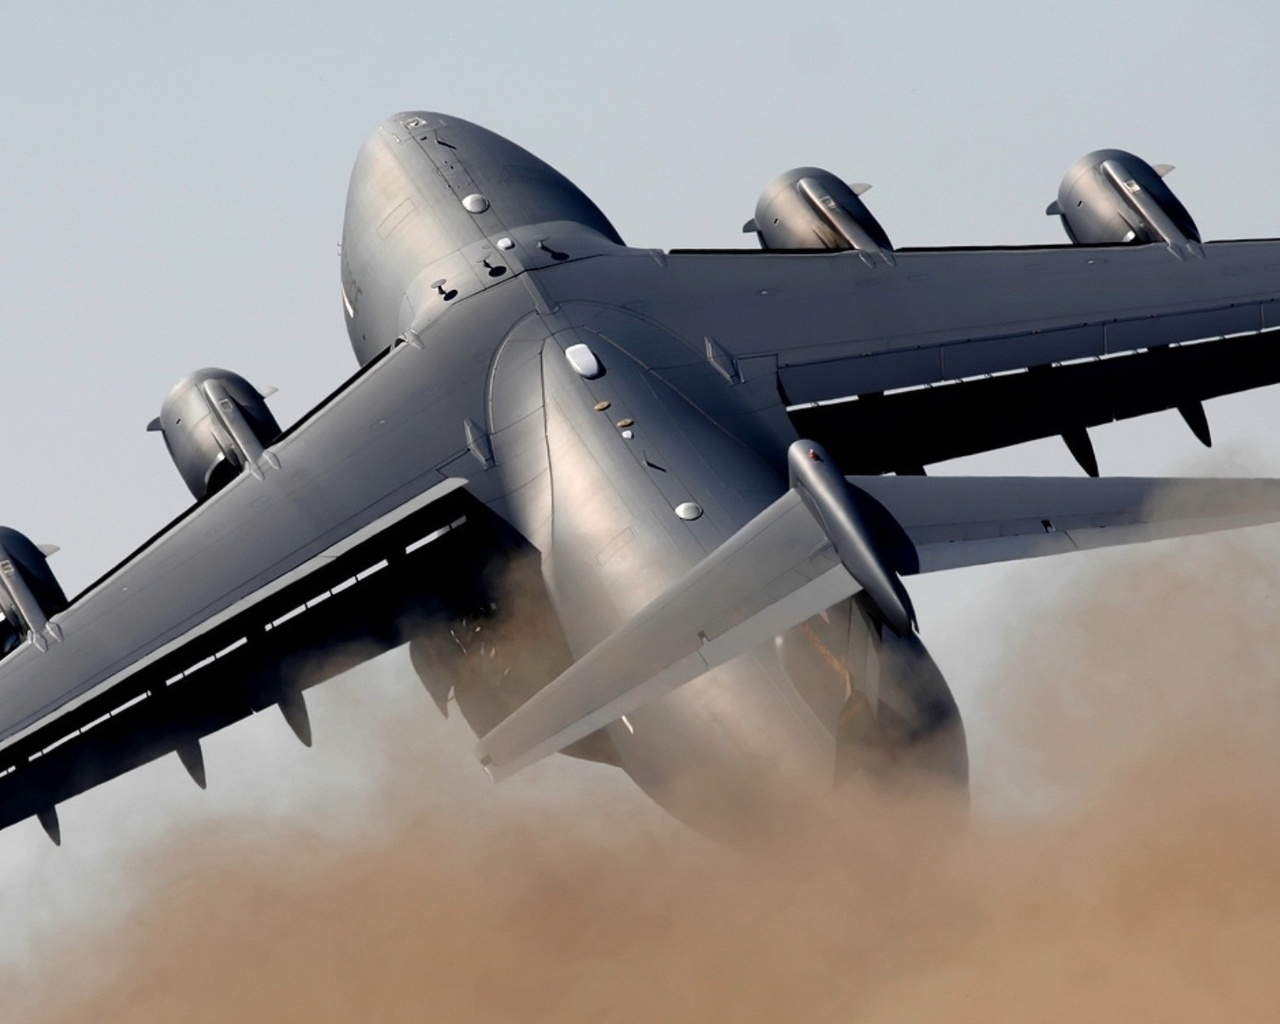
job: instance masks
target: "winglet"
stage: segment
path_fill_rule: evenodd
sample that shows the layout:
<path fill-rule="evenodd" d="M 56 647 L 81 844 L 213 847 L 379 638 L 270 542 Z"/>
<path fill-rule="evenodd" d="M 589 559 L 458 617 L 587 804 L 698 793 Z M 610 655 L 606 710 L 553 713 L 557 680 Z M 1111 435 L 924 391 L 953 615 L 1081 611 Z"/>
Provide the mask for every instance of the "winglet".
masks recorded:
<path fill-rule="evenodd" d="M 754 218 L 745 222 L 742 228 L 742 234 L 758 233 L 759 229 Z"/>
<path fill-rule="evenodd" d="M 855 196 L 861 196 L 870 190 L 873 186 L 867 183 L 854 183 L 849 186 Z"/>
<path fill-rule="evenodd" d="M 1046 207 L 1045 214 L 1048 216 L 1063 216 L 1063 212 L 1058 201 L 1056 199 Z"/>
<path fill-rule="evenodd" d="M 149 432 L 162 432 L 162 427 L 161 422 L 159 417 L 155 417 L 147 424 L 146 429 Z"/>
<path fill-rule="evenodd" d="M 1175 165 L 1164 163 L 1153 165 L 1153 170 L 1162 178 L 1166 176 L 1175 169 Z"/>
<path fill-rule="evenodd" d="M 57 545 L 51 544 L 38 544 L 37 548 L 46 558 L 50 557 L 58 552 L 61 548 Z"/>

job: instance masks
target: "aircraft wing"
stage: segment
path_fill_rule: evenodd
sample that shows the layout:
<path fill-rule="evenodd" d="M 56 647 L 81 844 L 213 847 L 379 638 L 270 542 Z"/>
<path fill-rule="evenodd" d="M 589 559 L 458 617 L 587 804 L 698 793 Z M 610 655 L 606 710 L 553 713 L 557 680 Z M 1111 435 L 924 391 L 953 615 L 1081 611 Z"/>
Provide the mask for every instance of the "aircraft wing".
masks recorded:
<path fill-rule="evenodd" d="M 844 597 L 863 591 L 889 628 L 908 628 L 909 600 L 884 584 L 887 577 L 1157 539 L 1280 521 L 1280 481 L 1041 478 L 851 478 L 844 489 L 827 474 L 805 474 L 805 458 L 827 463 L 823 449 L 801 440 L 791 447 L 792 489 L 676 583 L 479 741 L 478 755 L 495 779 L 511 774 L 801 622 Z"/>
<path fill-rule="evenodd" d="M 479 579 L 493 548 L 483 508 L 462 489 L 463 480 L 448 479 L 375 520 L 152 650 L 69 698 L 18 675 L 0 696 L 0 721 L 7 737 L 0 753 L 0 828 L 35 814 L 57 839 L 56 803 L 161 756 L 175 751 L 200 786 L 205 785 L 199 739 L 255 712 L 278 705 L 299 739 L 310 745 L 310 728 L 302 691 L 409 640 L 416 625 L 453 611 L 451 599 L 466 600 L 457 590 Z M 61 640 L 42 652 L 28 643 L 9 656 L 16 669 L 26 660 L 38 668 L 51 657 L 86 657 L 68 623 Z"/>
<path fill-rule="evenodd" d="M 490 351 L 457 345 L 430 359 L 414 346 L 403 344 L 371 364 L 271 446 L 259 474 L 243 473 L 211 497 L 198 503 L 51 617 L 50 635 L 26 641 L 0 659 L 0 826 L 36 813 L 55 834 L 57 802 L 169 751 L 178 751 L 194 776 L 200 777 L 198 738 L 254 711 L 278 704 L 300 735 L 306 736 L 301 689 L 402 642 L 415 617 L 451 612 L 475 596 L 486 559 L 509 540 L 475 489 L 487 485 L 478 455 L 469 450 L 466 423 L 484 420 L 484 371 Z M 505 298 L 485 308 L 500 324 L 512 322 Z M 439 374 L 474 383 L 445 389 Z M 510 290 L 517 309 L 528 302 Z"/>
<path fill-rule="evenodd" d="M 894 264 L 863 262 L 856 254 L 755 251 L 677 251 L 633 264 L 624 278 L 602 260 L 585 260 L 544 277 L 550 297 L 568 302 L 581 283 L 647 321 L 660 324 L 680 342 L 653 345 L 652 368 L 708 409 L 730 416 L 780 394 L 800 435 L 820 441 L 849 473 L 911 472 L 933 462 L 1056 434 L 1078 439 L 1088 426 L 1177 407 L 1205 443 L 1210 436 L 1200 403 L 1206 399 L 1280 381 L 1280 240 L 1208 242 L 1201 256 L 1176 257 L 1164 245 L 931 250 L 897 250 Z M 628 329 L 619 321 L 593 311 L 584 321 L 604 334 Z M 715 394 L 727 376 L 740 397 L 738 410 Z"/>
<path fill-rule="evenodd" d="M 1236 337 L 1156 347 L 1123 355 L 1034 368 L 1027 371 L 910 389 L 890 394 L 866 394 L 854 400 L 792 409 L 791 417 L 799 432 L 822 441 L 845 468 L 858 472 L 917 472 L 927 464 L 1059 434 L 1091 475 L 1098 475 L 1098 464 L 1085 434 L 1086 428 L 1175 408 L 1205 445 L 1211 442 L 1209 422 L 1202 403 L 1208 399 L 1280 382 L 1280 330 L 1272 328 Z M 881 439 L 874 449 L 860 442 L 869 436 Z"/>

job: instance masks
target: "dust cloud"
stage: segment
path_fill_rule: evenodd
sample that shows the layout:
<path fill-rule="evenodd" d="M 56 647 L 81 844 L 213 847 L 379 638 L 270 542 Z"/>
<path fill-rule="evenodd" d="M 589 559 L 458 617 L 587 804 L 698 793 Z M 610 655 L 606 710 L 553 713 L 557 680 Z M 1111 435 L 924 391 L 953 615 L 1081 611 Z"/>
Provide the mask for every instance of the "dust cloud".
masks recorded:
<path fill-rule="evenodd" d="M 977 737 L 971 825 L 957 834 L 943 794 L 884 795 L 852 788 L 837 802 L 816 796 L 808 826 L 771 839 L 764 853 L 750 857 L 713 845 L 629 800 L 573 793 L 481 814 L 472 800 L 439 795 L 439 767 L 404 755 L 373 794 L 363 838 L 337 838 L 287 818 L 195 826 L 134 854 L 131 876 L 145 895 L 116 935 L 45 951 L 22 983 L 42 995 L 29 1021 L 241 1021 L 870 1021 L 1274 1020 L 1280 1012 L 1280 690 L 1280 549 L 1266 533 L 1169 545 L 1059 568 L 1071 582 L 1052 596 L 1014 595 L 1023 612 L 1001 670 L 965 711 Z M 59 983 L 92 957 L 102 978 L 90 991 Z"/>

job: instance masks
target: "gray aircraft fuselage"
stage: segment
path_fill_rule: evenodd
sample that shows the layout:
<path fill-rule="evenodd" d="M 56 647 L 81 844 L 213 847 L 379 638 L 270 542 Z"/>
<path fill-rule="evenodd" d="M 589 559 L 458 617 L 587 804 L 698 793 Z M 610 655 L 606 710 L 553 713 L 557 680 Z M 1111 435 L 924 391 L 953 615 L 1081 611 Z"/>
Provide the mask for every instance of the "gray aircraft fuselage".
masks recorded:
<path fill-rule="evenodd" d="M 201 739 L 257 712 L 276 707 L 303 743 L 311 741 L 304 692 L 348 667 L 407 642 L 413 666 L 441 712 L 459 712 L 476 734 L 478 760 L 498 780 L 555 751 L 617 765 L 666 808 L 704 831 L 737 838 L 738 824 L 854 778 L 893 781 L 918 774 L 964 784 L 968 765 L 957 705 L 920 640 L 903 576 L 1280 521 L 1280 480 L 923 476 L 924 465 L 1036 438 L 1061 436 L 1088 476 L 1100 474 L 1087 430 L 1120 419 L 1175 409 L 1203 444 L 1212 442 L 1204 400 L 1280 381 L 1280 240 L 1206 241 L 1154 166 L 1123 150 L 1096 150 L 1073 167 L 1048 212 L 1061 216 L 1072 245 L 898 250 L 859 197 L 866 190 L 817 167 L 797 167 L 773 180 L 746 225 L 762 249 L 660 251 L 629 248 L 588 197 L 550 166 L 489 130 L 441 114 L 405 113 L 387 120 L 362 147 L 350 183 L 341 256 L 342 307 L 360 370 L 316 408 L 281 433 L 262 393 L 237 374 L 206 367 L 179 381 L 153 421 L 196 503 L 79 595 L 63 594 L 40 547 L 15 530 L 0 531 L 0 827 L 34 816 L 58 839 L 57 806 L 85 789 L 170 753 L 204 786 Z"/>
<path fill-rule="evenodd" d="M 602 213 L 569 181 L 520 147 L 467 122 L 419 112 L 390 118 L 362 147 L 351 181 L 342 243 L 342 284 L 349 336 L 362 363 L 395 346 L 373 374 L 414 377 L 401 400 L 432 406 L 436 421 L 455 431 L 471 492 L 518 530 L 538 553 L 546 592 L 574 659 L 585 654 L 723 543 L 786 489 L 785 446 L 796 438 L 771 374 L 753 382 L 751 366 L 716 362 L 709 339 L 690 337 L 646 315 L 602 302 L 557 302 L 555 279 L 602 257 L 662 265 L 664 254 L 626 249 Z M 723 810 L 784 796 L 789 783 L 831 785 L 843 747 L 867 765 L 895 739 L 902 748 L 927 737 L 943 748 L 929 757 L 953 779 L 967 774 L 963 738 L 947 686 L 919 642 L 886 631 L 854 600 L 606 726 L 616 761 L 646 792 L 678 816 L 714 831 Z M 660 367 L 697 361 L 699 377 L 682 389 Z M 579 373 L 565 352 L 576 346 L 598 365 Z"/>

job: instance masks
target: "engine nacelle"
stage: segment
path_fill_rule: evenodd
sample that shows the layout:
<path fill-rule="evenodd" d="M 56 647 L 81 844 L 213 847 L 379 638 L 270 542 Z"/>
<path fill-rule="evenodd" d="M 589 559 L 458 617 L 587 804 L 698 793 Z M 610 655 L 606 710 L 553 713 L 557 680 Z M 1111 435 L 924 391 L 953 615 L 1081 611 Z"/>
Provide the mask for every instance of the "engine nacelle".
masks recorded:
<path fill-rule="evenodd" d="M 212 495 L 241 473 L 247 471 L 261 479 L 267 468 L 278 468 L 278 459 L 265 449 L 279 437 L 281 430 L 264 401 L 274 390 L 259 391 L 241 377 L 223 369 L 204 368 L 184 378 L 175 385 L 163 403 L 160 416 L 148 423 L 148 430 L 162 432 L 165 444 L 186 485 L 198 501 Z"/>
<path fill-rule="evenodd" d="M 849 185 L 830 172 L 814 167 L 800 167 L 783 173 L 772 181 L 758 200 L 754 219 L 744 225 L 744 233 L 755 232 L 765 249 L 809 249 L 833 251 L 856 250 L 870 265 L 878 258 L 893 265 L 892 248 L 886 233 L 859 197 L 871 187 L 864 184 Z"/>
<path fill-rule="evenodd" d="M 1178 256 L 1201 255 L 1199 230 L 1185 208 L 1162 179 L 1173 168 L 1168 165 L 1153 166 L 1133 154 L 1118 149 L 1103 149 L 1086 154 L 1069 169 L 1060 186 L 1057 200 L 1046 209 L 1046 214 L 1059 216 L 1068 235 L 1074 243 L 1084 245 L 1165 243 Z"/>
<path fill-rule="evenodd" d="M 61 641 L 61 631 L 49 619 L 69 606 L 67 598 L 48 565 L 47 556 L 58 549 L 51 546 L 37 546 L 21 533 L 12 529 L 0 527 L 0 611 L 5 619 L 0 624 L 0 656 L 6 655 L 26 639 L 42 650 L 47 649 L 49 640 Z"/>

